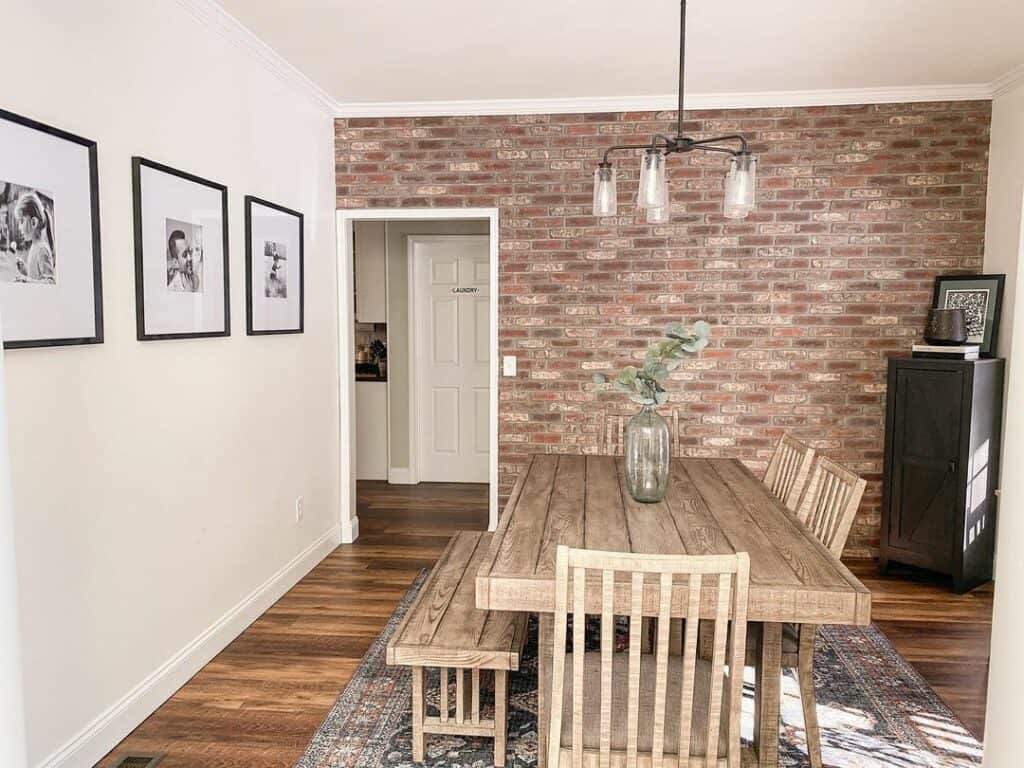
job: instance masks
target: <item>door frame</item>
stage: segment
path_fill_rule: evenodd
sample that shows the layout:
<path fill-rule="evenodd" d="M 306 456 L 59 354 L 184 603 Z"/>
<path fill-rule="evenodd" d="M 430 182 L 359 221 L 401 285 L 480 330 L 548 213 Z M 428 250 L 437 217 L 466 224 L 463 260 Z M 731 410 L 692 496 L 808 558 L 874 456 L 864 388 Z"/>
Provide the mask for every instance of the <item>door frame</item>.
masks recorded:
<path fill-rule="evenodd" d="M 337 308 L 339 383 L 339 516 L 343 543 L 352 543 L 358 538 L 359 526 L 356 505 L 355 387 L 354 356 L 354 322 L 353 239 L 355 221 L 387 220 L 402 221 L 433 220 L 486 220 L 489 224 L 490 284 L 490 340 L 491 354 L 489 378 L 491 385 L 489 392 L 490 449 L 489 462 L 489 530 L 496 529 L 498 517 L 498 301 L 498 238 L 499 208 L 373 208 L 369 209 L 338 209 L 336 213 L 338 262 L 337 268 L 338 296 Z"/>
<path fill-rule="evenodd" d="M 417 305 L 413 258 L 414 242 L 464 242 L 468 239 L 490 242 L 490 235 L 470 234 L 428 234 L 408 236 L 406 254 L 408 293 L 408 314 L 409 416 L 409 481 L 413 484 L 419 483 L 420 445 L 420 423 L 418 418 L 422 405 L 419 394 L 420 379 L 419 374 L 421 349 L 417 342 L 422 333 L 417 329 L 416 318 Z M 497 265 L 492 253 L 489 280 L 491 293 L 488 308 L 490 329 L 494 331 L 497 313 L 493 309 L 497 303 L 495 274 Z M 497 386 L 496 379 L 488 392 L 492 417 L 490 429 L 492 451 L 496 450 L 497 397 L 492 398 L 490 390 Z M 490 344 L 490 379 L 495 379 L 497 371 L 494 358 L 497 354 L 497 337 L 492 333 Z M 493 482 L 492 474 L 496 477 L 497 465 L 496 460 L 489 471 L 489 482 Z"/>

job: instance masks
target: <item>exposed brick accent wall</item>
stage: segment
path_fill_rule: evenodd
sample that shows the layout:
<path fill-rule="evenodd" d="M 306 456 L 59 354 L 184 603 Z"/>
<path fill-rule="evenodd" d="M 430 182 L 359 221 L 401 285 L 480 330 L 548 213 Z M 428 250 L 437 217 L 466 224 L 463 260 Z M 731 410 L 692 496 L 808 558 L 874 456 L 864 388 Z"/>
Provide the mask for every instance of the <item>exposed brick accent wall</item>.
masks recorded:
<path fill-rule="evenodd" d="M 519 378 L 500 380 L 500 479 L 504 496 L 528 453 L 595 451 L 604 408 L 623 409 L 621 395 L 594 392 L 591 372 L 615 368 L 642 351 L 670 320 L 707 318 L 715 327 L 712 347 L 675 373 L 669 388 L 682 417 L 683 445 L 687 454 L 738 456 L 760 471 L 780 434 L 787 430 L 868 477 L 869 486 L 847 553 L 873 553 L 878 542 L 886 357 L 907 350 L 922 328 L 936 273 L 981 269 L 990 113 L 989 101 L 694 112 L 687 114 L 687 132 L 696 136 L 742 131 L 760 155 L 757 213 L 736 223 L 721 217 L 723 159 L 716 155 L 675 156 L 669 160 L 673 215 L 669 225 L 646 225 L 634 207 L 638 158 L 619 158 L 619 216 L 600 220 L 590 214 L 592 172 L 601 152 L 608 144 L 647 140 L 653 132 L 671 132 L 674 112 L 337 120 L 336 128 L 337 207 L 498 207 L 500 211 L 500 353 L 519 355 Z"/>

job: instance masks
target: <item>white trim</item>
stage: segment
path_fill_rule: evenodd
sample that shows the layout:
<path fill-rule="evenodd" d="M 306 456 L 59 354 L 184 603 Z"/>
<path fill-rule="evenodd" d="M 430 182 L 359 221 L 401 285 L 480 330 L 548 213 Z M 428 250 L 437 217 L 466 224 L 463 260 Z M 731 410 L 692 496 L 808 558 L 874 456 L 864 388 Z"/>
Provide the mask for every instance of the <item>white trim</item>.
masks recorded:
<path fill-rule="evenodd" d="M 446 242 L 456 242 L 468 239 L 490 242 L 491 233 L 487 235 L 471 234 L 439 234 L 411 235 L 407 238 L 406 261 L 408 280 L 408 300 L 409 338 L 408 361 L 410 377 L 408 396 L 410 417 L 409 440 L 410 474 L 416 484 L 421 481 L 420 469 L 422 449 L 419 414 L 422 409 L 418 371 L 422 368 L 422 346 L 416 342 L 423 333 L 415 321 L 417 309 L 416 291 L 418 284 L 415 278 L 414 249 L 415 243 Z M 491 292 L 489 299 L 489 323 L 492 328 L 497 314 L 490 309 L 497 300 L 496 291 L 496 276 L 499 265 L 494 251 L 489 248 L 489 285 Z M 492 361 L 490 375 L 490 388 L 497 387 L 496 371 L 493 362 L 499 355 L 496 336 L 490 339 L 490 356 Z M 497 450 L 496 433 L 493 424 L 489 425 L 492 453 Z"/>
<path fill-rule="evenodd" d="M 603 97 L 383 102 L 338 102 L 335 115 L 340 118 L 357 117 L 382 117 L 533 114 L 558 114 L 676 110 L 677 94 Z M 687 94 L 686 110 L 792 107 L 944 101 L 989 100 L 993 95 L 993 84 L 948 85 L 789 91 L 772 91 L 707 94 Z"/>
<path fill-rule="evenodd" d="M 337 101 L 258 37 L 214 0 L 176 0 L 179 4 L 192 13 L 201 23 L 250 56 L 265 69 L 276 76 L 295 91 L 304 95 L 321 111 L 331 116 L 337 112 Z"/>
<path fill-rule="evenodd" d="M 340 544 L 351 544 L 355 542 L 359 535 L 359 517 L 354 513 L 351 518 L 342 521 L 340 527 Z"/>
<path fill-rule="evenodd" d="M 35 768 L 73 768 L 95 764 L 184 684 L 331 552 L 339 543 L 339 530 L 336 525 L 326 532 L 192 641 L 166 661 L 118 701 L 89 724 L 64 745 L 40 762 Z"/>
<path fill-rule="evenodd" d="M 411 468 L 389 467 L 388 474 L 388 483 L 392 484 L 407 485 L 416 484 L 411 473 Z"/>
<path fill-rule="evenodd" d="M 991 83 L 992 98 L 996 98 L 1012 90 L 1018 86 L 1024 83 L 1024 63 L 1009 71 Z"/>
<path fill-rule="evenodd" d="M 372 209 L 337 209 L 338 249 L 339 397 L 340 428 L 341 442 L 339 449 L 340 517 L 342 521 L 355 516 L 355 471 L 354 396 L 355 390 L 354 367 L 347 362 L 353 360 L 354 326 L 352 308 L 353 275 L 352 254 L 353 222 L 365 220 L 488 220 L 491 269 L 491 294 L 494 299 L 490 304 L 490 341 L 492 350 L 498 350 L 498 231 L 499 210 L 495 208 L 376 208 Z M 489 530 L 495 530 L 498 518 L 498 354 L 493 354 L 490 365 L 490 428 L 491 444 L 489 478 Z"/>
<path fill-rule="evenodd" d="M 408 466 L 408 484 L 418 484 L 420 480 L 419 468 L 418 415 L 418 399 L 417 392 L 419 384 L 417 372 L 416 350 L 415 305 L 415 288 L 413 271 L 411 238 L 407 238 L 407 245 L 405 257 L 406 263 L 407 358 L 408 384 L 406 393 L 409 413 L 407 434 Z"/>

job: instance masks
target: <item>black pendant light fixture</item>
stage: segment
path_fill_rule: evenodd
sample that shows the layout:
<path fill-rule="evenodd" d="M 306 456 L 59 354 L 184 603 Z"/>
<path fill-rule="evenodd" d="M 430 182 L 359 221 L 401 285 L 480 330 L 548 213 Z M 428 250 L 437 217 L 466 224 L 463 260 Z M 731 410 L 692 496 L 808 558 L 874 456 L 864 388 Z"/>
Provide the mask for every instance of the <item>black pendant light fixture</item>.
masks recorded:
<path fill-rule="evenodd" d="M 678 105 L 677 127 L 675 137 L 656 134 L 648 145 L 616 145 L 607 149 L 594 175 L 593 212 L 594 216 L 611 216 L 617 213 L 616 170 L 610 159 L 611 152 L 644 149 L 641 164 L 637 202 L 638 207 L 646 211 L 646 220 L 650 223 L 668 222 L 670 205 L 666 172 L 666 160 L 669 155 L 694 151 L 716 152 L 730 155 L 729 169 L 725 178 L 723 214 L 726 218 L 743 219 L 754 209 L 757 159 L 749 150 L 744 136 L 734 134 L 708 139 L 696 140 L 683 135 L 683 114 L 686 0 L 681 0 Z M 721 145 L 730 143 L 738 144 L 738 149 Z"/>

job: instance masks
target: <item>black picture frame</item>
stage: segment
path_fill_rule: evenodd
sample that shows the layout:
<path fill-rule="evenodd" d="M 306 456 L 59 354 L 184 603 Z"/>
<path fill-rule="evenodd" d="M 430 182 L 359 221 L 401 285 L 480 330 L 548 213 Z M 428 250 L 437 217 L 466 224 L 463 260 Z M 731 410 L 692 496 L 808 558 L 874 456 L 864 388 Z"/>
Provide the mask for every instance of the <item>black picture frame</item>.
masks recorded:
<path fill-rule="evenodd" d="M 984 358 L 990 358 L 996 355 L 1005 279 L 1005 274 L 950 274 L 937 276 L 934 284 L 932 305 L 936 308 L 945 308 L 944 297 L 949 289 L 958 285 L 968 287 L 972 285 L 989 289 L 994 297 L 987 308 L 984 339 L 980 345 L 979 355 Z"/>
<path fill-rule="evenodd" d="M 304 333 L 304 215 L 297 211 L 252 195 L 246 195 L 244 199 L 245 219 L 245 275 L 247 336 L 257 336 L 296 334 Z M 299 321 L 297 328 L 269 329 L 253 329 L 253 277 L 255 273 L 253 266 L 252 208 L 253 203 L 285 214 L 297 218 L 299 233 L 299 283 L 298 290 L 299 312 Z"/>
<path fill-rule="evenodd" d="M 227 193 L 227 186 L 179 169 L 138 156 L 133 156 L 132 161 L 133 214 L 134 229 L 136 304 L 136 336 L 138 341 L 171 340 L 222 337 L 230 336 L 230 302 L 229 237 Z M 222 237 L 223 259 L 224 327 L 222 331 L 176 332 L 170 333 L 146 333 L 145 326 L 144 270 L 144 248 L 141 171 L 143 167 L 180 178 L 190 182 L 217 190 L 221 197 Z"/>
<path fill-rule="evenodd" d="M 86 148 L 88 160 L 92 262 L 94 335 L 85 337 L 63 337 L 15 340 L 2 342 L 4 349 L 19 349 L 85 345 L 103 343 L 104 339 L 101 246 L 98 177 L 97 142 L 15 113 L 0 108 L 0 119 L 29 129 L 38 131 L 58 139 L 80 145 Z"/>

